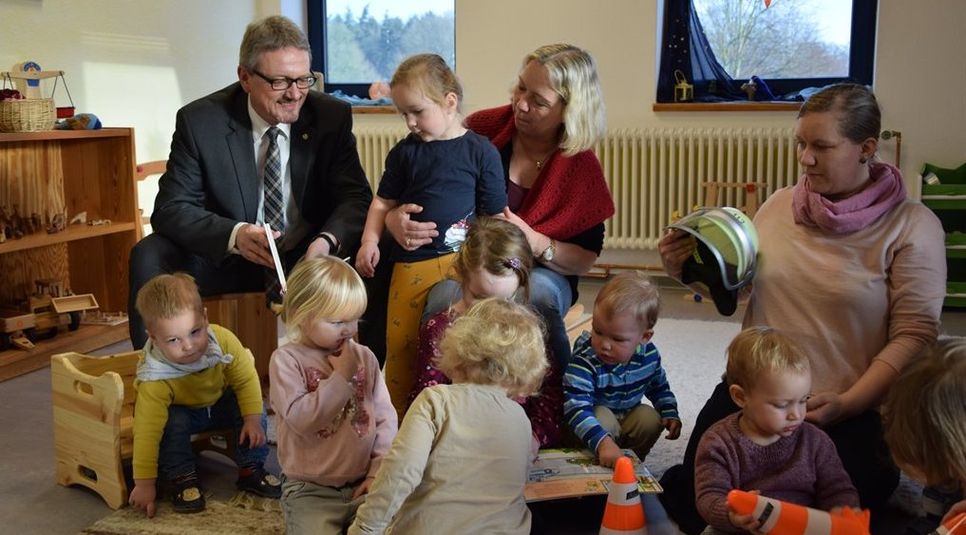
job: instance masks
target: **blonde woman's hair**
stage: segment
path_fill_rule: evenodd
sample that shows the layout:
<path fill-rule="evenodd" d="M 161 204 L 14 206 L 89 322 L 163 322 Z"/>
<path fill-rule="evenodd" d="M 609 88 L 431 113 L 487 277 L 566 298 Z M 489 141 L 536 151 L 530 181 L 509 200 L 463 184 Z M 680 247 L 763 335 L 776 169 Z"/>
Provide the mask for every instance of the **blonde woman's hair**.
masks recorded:
<path fill-rule="evenodd" d="M 239 65 L 251 73 L 258 68 L 258 62 L 262 53 L 287 48 L 295 48 L 306 52 L 311 63 L 311 48 L 305 33 L 292 21 L 285 17 L 277 15 L 267 17 L 250 23 L 247 27 L 240 46 L 239 57 Z"/>
<path fill-rule="evenodd" d="M 298 263 L 289 275 L 287 281 L 287 290 L 283 300 L 282 317 L 287 329 L 292 335 L 292 339 L 301 340 L 303 336 L 302 327 L 306 321 L 312 321 L 322 318 L 336 320 L 356 319 L 360 317 L 367 307 L 367 294 L 362 280 L 355 270 L 344 261 L 335 257 L 327 256 L 313 259 L 304 259 Z"/>
<path fill-rule="evenodd" d="M 476 303 L 446 330 L 440 344 L 441 355 L 437 363 L 438 368 L 449 377 L 462 382 L 500 386 L 506 389 L 511 396 L 522 396 L 534 394 L 539 389 L 548 368 L 543 333 L 539 318 L 527 307 L 504 299 L 488 298 Z"/>
<path fill-rule="evenodd" d="M 787 371 L 802 373 L 810 373 L 810 361 L 797 343 L 787 336 L 771 327 L 748 327 L 737 335 L 727 347 L 726 383 L 734 384 L 746 389 L 753 387 L 757 378 L 764 372 Z"/>
<path fill-rule="evenodd" d="M 602 287 L 595 299 L 595 308 L 610 316 L 621 314 L 631 314 L 644 330 L 652 329 L 656 324 L 660 308 L 660 299 L 658 290 L 649 277 L 639 271 L 624 271 L 615 276 Z"/>
<path fill-rule="evenodd" d="M 458 279 L 465 282 L 476 271 L 481 269 L 495 276 L 515 275 L 518 280 L 520 297 L 523 302 L 527 302 L 529 298 L 529 278 L 533 263 L 532 252 L 525 235 L 520 228 L 504 219 L 489 217 L 479 217 L 472 224 L 454 262 L 454 269 Z"/>
<path fill-rule="evenodd" d="M 560 43 L 541 46 L 525 57 L 523 63 L 523 68 L 532 61 L 536 61 L 547 69 L 552 87 L 564 102 L 563 121 L 563 131 L 560 146 L 566 156 L 572 156 L 580 152 L 591 149 L 604 134 L 606 127 L 605 109 L 596 64 L 592 56 L 586 51 L 573 45 Z"/>
<path fill-rule="evenodd" d="M 907 367 L 890 390 L 883 411 L 884 436 L 896 463 L 916 468 L 925 476 L 929 484 L 936 485 L 955 479 L 961 484 L 966 482 L 966 337 L 941 340 L 926 350 L 924 354 Z"/>
<path fill-rule="evenodd" d="M 193 277 L 186 273 L 180 273 L 158 275 L 149 280 L 137 293 L 135 305 L 145 324 L 149 327 L 159 319 L 170 319 L 188 310 L 203 313 L 204 309 L 198 287 Z"/>
<path fill-rule="evenodd" d="M 446 95 L 453 92 L 457 98 L 457 112 L 461 109 L 463 94 L 462 86 L 455 74 L 442 57 L 436 54 L 418 54 L 407 58 L 398 66 L 390 82 L 391 88 L 401 85 L 420 92 L 429 99 L 439 105 L 444 105 Z"/>

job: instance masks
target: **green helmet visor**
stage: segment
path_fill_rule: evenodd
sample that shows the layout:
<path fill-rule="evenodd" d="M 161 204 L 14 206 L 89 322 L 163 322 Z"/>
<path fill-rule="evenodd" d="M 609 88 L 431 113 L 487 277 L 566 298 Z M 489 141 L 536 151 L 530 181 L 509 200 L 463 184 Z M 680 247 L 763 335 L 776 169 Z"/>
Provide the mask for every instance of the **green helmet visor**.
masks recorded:
<path fill-rule="evenodd" d="M 693 255 L 682 265 L 683 283 L 700 282 L 708 287 L 720 312 L 727 315 L 733 314 L 737 304 L 737 290 L 751 282 L 754 276 L 757 264 L 758 237 L 752 221 L 737 209 L 730 207 L 715 208 L 701 208 L 670 225 L 669 228 L 681 230 L 694 236 L 698 245 Z"/>

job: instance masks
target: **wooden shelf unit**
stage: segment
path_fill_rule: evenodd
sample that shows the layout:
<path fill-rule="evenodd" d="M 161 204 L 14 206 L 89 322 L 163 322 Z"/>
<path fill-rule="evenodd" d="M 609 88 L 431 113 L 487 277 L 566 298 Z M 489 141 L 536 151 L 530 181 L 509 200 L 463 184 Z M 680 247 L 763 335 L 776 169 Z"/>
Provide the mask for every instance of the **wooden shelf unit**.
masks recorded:
<path fill-rule="evenodd" d="M 34 280 L 41 278 L 59 278 L 75 293 L 93 293 L 103 312 L 127 311 L 129 252 L 140 237 L 140 222 L 134 174 L 134 133 L 132 128 L 105 128 L 98 130 L 76 130 L 12 133 L 0 133 L 0 206 L 11 212 L 15 206 L 21 215 L 39 214 L 44 221 L 53 214 L 65 212 L 68 221 L 84 210 L 88 221 L 111 220 L 109 225 L 71 225 L 63 232 L 48 234 L 42 230 L 17 240 L 9 239 L 0 245 L 0 306 L 19 306 L 34 290 Z M 12 349 L 0 352 L 0 381 L 48 365 L 50 354 L 65 351 L 87 352 L 127 338 L 126 323 L 121 329 L 82 325 L 77 332 L 62 332 L 52 339 L 40 341 L 32 351 Z M 64 340 L 71 340 L 72 345 L 64 347 Z"/>

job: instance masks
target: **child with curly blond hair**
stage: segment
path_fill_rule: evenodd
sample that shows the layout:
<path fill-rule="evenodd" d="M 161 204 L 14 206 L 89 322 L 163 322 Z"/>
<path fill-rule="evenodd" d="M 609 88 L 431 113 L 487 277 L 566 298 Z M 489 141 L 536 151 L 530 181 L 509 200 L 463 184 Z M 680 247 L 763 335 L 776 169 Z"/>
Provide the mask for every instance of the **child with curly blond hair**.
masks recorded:
<path fill-rule="evenodd" d="M 531 517 L 523 496 L 530 459 L 531 425 L 522 407 L 511 398 L 530 395 L 539 387 L 547 368 L 543 336 L 538 318 L 527 307 L 494 297 L 477 302 L 448 329 L 441 343 L 442 354 L 438 366 L 454 383 L 450 385 L 434 385 L 421 391 L 409 409 L 389 453 L 385 457 L 365 503 L 359 509 L 349 534 L 382 533 L 389 529 L 394 533 L 458 533 L 470 526 L 478 533 L 529 534 Z"/>

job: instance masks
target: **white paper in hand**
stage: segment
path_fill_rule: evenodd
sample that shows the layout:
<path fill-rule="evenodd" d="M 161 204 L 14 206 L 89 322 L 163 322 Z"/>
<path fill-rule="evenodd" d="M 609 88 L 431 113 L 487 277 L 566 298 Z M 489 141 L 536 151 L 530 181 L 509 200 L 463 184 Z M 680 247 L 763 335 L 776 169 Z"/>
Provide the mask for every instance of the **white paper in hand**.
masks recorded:
<path fill-rule="evenodd" d="M 280 285 L 281 295 L 285 294 L 287 290 L 286 280 L 284 272 L 276 246 L 272 230 L 269 224 L 265 223 L 263 227 L 267 238 L 275 266 L 276 272 Z"/>

